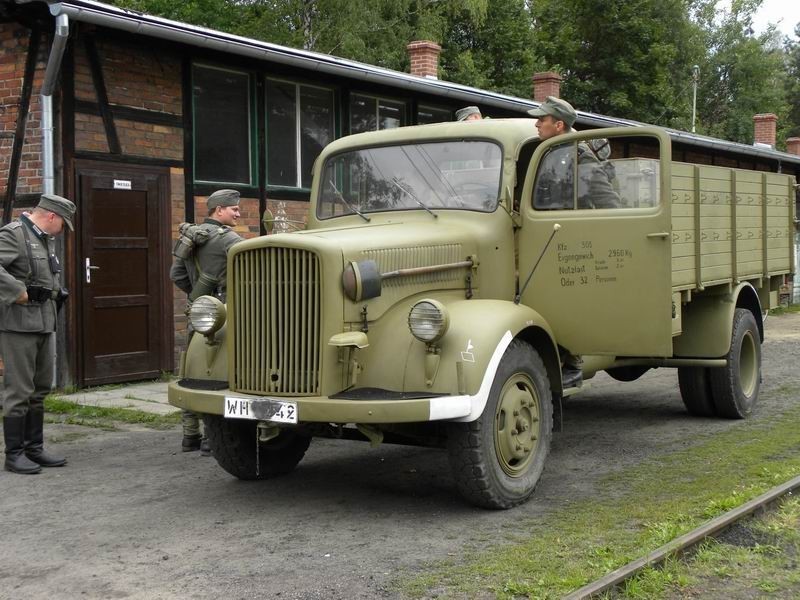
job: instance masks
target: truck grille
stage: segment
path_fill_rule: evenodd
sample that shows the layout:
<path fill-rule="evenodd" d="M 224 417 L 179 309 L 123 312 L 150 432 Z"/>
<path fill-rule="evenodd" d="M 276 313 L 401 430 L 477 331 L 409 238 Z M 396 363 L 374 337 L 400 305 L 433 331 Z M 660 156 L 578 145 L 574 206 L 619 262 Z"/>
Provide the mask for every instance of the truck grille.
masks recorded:
<path fill-rule="evenodd" d="M 268 247 L 241 252 L 234 257 L 231 279 L 234 294 L 230 294 L 234 326 L 232 343 L 234 362 L 233 388 L 238 391 L 257 394 L 294 395 L 319 395 L 320 337 L 320 269 L 318 256 L 305 250 L 274 247 Z"/>

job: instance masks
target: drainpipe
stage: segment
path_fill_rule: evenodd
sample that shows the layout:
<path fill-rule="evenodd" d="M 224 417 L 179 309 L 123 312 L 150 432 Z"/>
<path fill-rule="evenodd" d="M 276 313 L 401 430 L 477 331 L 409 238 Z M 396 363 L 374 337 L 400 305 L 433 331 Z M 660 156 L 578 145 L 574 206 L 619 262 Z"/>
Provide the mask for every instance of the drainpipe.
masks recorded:
<path fill-rule="evenodd" d="M 55 193 L 55 179 L 54 174 L 55 154 L 53 140 L 53 109 L 52 96 L 58 76 L 69 32 L 69 17 L 64 14 L 59 14 L 56 18 L 54 36 L 41 90 L 42 122 L 42 161 L 43 193 L 50 194 Z M 51 380 L 51 387 L 55 388 L 57 384 L 57 352 L 56 335 L 52 334 L 49 341 L 50 351 L 53 357 L 53 370 Z"/>
<path fill-rule="evenodd" d="M 54 38 L 47 64 L 41 91 L 42 119 L 42 134 L 43 138 L 42 151 L 43 193 L 55 194 L 55 178 L 54 174 L 55 154 L 53 142 L 53 113 L 52 96 L 59 72 L 69 32 L 69 17 L 65 14 L 60 14 L 56 17 Z"/>

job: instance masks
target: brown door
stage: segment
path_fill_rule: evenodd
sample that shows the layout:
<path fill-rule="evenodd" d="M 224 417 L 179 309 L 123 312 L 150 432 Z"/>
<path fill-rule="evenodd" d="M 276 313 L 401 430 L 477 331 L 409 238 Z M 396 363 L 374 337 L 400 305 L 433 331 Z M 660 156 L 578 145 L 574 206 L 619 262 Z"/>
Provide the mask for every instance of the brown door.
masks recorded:
<path fill-rule="evenodd" d="M 79 193 L 78 246 L 79 320 L 79 357 L 77 362 L 80 384 L 90 385 L 159 377 L 160 372 L 172 369 L 173 337 L 171 291 L 168 278 L 170 233 L 169 178 L 167 169 L 84 163 L 78 165 L 76 182 Z"/>

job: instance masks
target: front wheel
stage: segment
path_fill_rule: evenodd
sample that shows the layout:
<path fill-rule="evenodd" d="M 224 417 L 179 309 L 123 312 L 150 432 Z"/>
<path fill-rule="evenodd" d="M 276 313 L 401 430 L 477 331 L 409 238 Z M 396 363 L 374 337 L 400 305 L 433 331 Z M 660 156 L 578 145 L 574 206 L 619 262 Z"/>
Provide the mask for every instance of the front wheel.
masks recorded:
<path fill-rule="evenodd" d="M 476 421 L 468 423 L 450 423 L 448 434 L 448 450 L 451 467 L 460 493 L 471 503 L 484 508 L 507 509 L 524 502 L 533 492 L 543 471 L 550 446 L 553 419 L 552 396 L 545 367 L 538 353 L 529 344 L 515 339 L 509 346 L 500 363 L 483 412 Z"/>
<path fill-rule="evenodd" d="M 257 422 L 252 420 L 230 419 L 215 415 L 203 415 L 205 429 L 213 455 L 224 470 L 240 479 L 247 480 L 258 480 L 271 478 L 291 472 L 303 457 L 310 444 L 311 438 L 300 435 L 289 429 L 283 430 L 277 438 L 264 443 L 257 443 Z"/>

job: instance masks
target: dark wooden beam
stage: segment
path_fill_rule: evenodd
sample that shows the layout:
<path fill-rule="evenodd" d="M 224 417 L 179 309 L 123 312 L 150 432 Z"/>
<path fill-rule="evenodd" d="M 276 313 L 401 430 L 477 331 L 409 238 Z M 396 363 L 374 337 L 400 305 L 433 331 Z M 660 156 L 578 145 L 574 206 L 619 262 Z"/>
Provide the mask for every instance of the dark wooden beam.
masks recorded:
<path fill-rule="evenodd" d="M 16 192 L 27 121 L 37 58 L 39 49 L 40 37 L 40 32 L 38 28 L 33 28 L 30 34 L 24 74 L 23 84 L 19 104 L 16 127 L 9 166 L 6 194 L 2 221 L 4 225 L 10 222 L 13 210 L 13 204 Z"/>
<path fill-rule="evenodd" d="M 179 128 L 183 128 L 184 124 L 182 117 L 174 114 L 117 105 L 109 105 L 112 116 L 116 118 L 157 125 L 169 126 Z M 102 116 L 101 108 L 99 104 L 91 101 L 76 99 L 75 104 L 75 112 L 94 115 L 98 116 Z"/>
<path fill-rule="evenodd" d="M 182 78 L 182 105 L 184 152 L 184 192 L 185 196 L 184 203 L 185 212 L 184 221 L 191 223 L 195 221 L 194 190 L 193 180 L 194 176 L 194 148 L 193 125 L 193 93 L 191 79 L 191 56 L 188 52 L 182 56 L 181 72 Z"/>
<path fill-rule="evenodd" d="M 83 38 L 94 85 L 98 100 L 98 104 L 103 122 L 105 127 L 108 145 L 109 149 L 112 154 L 121 154 L 121 148 L 114 121 L 108 99 L 107 92 L 103 75 L 101 62 L 92 36 L 87 35 Z"/>
<path fill-rule="evenodd" d="M 112 154 L 101 152 L 77 150 L 74 155 L 75 159 L 100 161 L 106 163 L 111 162 L 123 165 L 140 165 L 170 167 L 183 167 L 184 163 L 180 160 L 155 158 L 143 156 L 122 154 Z"/>

